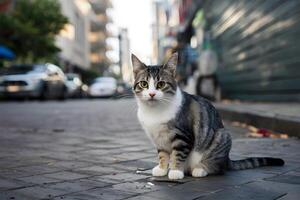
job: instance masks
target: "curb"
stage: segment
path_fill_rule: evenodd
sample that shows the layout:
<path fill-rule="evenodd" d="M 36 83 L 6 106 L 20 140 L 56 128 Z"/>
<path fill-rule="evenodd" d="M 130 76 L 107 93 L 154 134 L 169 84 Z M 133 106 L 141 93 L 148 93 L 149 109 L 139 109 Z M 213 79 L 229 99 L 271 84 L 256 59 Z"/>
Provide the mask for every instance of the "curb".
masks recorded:
<path fill-rule="evenodd" d="M 215 104 L 215 106 L 220 113 L 223 119 L 231 121 L 236 121 L 252 125 L 259 128 L 264 128 L 272 130 L 276 132 L 288 134 L 290 136 L 300 137 L 300 118 L 292 116 L 288 116 L 263 112 L 256 111 L 244 109 L 238 106 L 234 108 L 226 105 L 227 104 Z"/>

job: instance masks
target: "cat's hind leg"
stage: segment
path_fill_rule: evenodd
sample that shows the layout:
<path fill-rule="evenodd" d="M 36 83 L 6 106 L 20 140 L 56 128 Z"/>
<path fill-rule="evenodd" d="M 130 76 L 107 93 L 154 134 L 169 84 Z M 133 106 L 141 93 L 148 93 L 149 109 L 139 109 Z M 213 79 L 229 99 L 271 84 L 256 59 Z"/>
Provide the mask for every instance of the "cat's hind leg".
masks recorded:
<path fill-rule="evenodd" d="M 191 175 L 194 177 L 204 177 L 208 175 L 208 173 L 203 167 L 201 163 L 203 156 L 203 154 L 194 150 L 190 153 L 187 164 L 188 165 L 187 167 L 190 171 Z"/>
<path fill-rule="evenodd" d="M 230 135 L 226 129 L 219 129 L 219 130 L 215 132 L 214 140 L 213 140 L 208 148 L 203 151 L 203 156 L 201 162 L 202 166 L 207 172 L 210 175 L 224 174 L 227 168 L 229 157 L 229 153 L 231 146 L 231 140 Z"/>
<path fill-rule="evenodd" d="M 208 175 L 208 173 L 205 169 L 201 168 L 195 168 L 193 169 L 192 170 L 192 176 L 195 177 L 204 177 Z"/>

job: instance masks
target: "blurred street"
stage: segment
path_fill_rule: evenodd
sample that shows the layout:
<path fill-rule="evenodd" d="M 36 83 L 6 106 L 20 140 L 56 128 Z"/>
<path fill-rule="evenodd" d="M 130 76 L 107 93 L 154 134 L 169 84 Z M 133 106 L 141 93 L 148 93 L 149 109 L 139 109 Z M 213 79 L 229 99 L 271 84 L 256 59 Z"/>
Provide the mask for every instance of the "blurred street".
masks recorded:
<path fill-rule="evenodd" d="M 228 172 L 226 175 L 196 179 L 189 177 L 179 181 L 171 182 L 164 179 L 153 179 L 150 170 L 155 165 L 156 157 L 156 152 L 138 123 L 136 117 L 136 105 L 133 99 L 97 99 L 93 100 L 52 101 L 44 102 L 35 101 L 25 102 L 0 102 L 0 199 L 102 199 L 224 199 L 271 199 L 297 199 L 300 194 L 300 160 L 300 140 L 292 139 L 246 138 L 247 129 L 231 126 L 231 122 L 225 124 L 231 131 L 234 139 L 231 157 L 236 158 L 247 156 L 274 156 L 283 158 L 286 162 L 285 167 L 267 167 L 250 170 Z"/>

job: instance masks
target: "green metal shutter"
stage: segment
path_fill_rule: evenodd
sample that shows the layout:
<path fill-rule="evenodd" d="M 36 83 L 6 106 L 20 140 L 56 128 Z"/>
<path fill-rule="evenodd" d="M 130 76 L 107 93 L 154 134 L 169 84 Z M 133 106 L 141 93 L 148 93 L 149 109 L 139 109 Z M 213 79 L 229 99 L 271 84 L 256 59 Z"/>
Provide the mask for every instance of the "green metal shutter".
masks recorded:
<path fill-rule="evenodd" d="M 300 0 L 295 0 L 207 0 L 204 5 L 205 14 L 214 38 L 219 47 L 220 66 L 217 73 L 221 88 L 227 98 L 262 101 L 300 101 Z"/>

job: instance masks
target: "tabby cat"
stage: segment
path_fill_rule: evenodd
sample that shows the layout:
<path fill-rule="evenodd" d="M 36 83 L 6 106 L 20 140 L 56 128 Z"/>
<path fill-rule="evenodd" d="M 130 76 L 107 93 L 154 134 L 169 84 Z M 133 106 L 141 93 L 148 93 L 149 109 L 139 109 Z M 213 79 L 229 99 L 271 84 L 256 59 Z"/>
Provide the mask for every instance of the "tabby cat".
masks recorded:
<path fill-rule="evenodd" d="M 147 66 L 132 54 L 132 61 L 134 77 L 134 83 L 133 88 L 138 106 L 138 118 L 143 128 L 154 144 L 157 149 L 159 158 L 159 163 L 152 171 L 153 176 L 164 176 L 168 174 L 169 179 L 180 179 L 184 178 L 184 174 L 190 174 L 194 177 L 203 177 L 212 174 L 221 174 L 228 170 L 248 169 L 263 166 L 280 166 L 284 165 L 284 160 L 277 158 L 250 158 L 234 161 L 229 159 L 229 154 L 231 146 L 231 138 L 229 133 L 224 127 L 219 114 L 212 104 L 205 99 L 198 96 L 191 95 L 183 91 L 178 87 L 175 79 L 178 54 L 174 53 L 164 65 L 158 66 Z"/>

